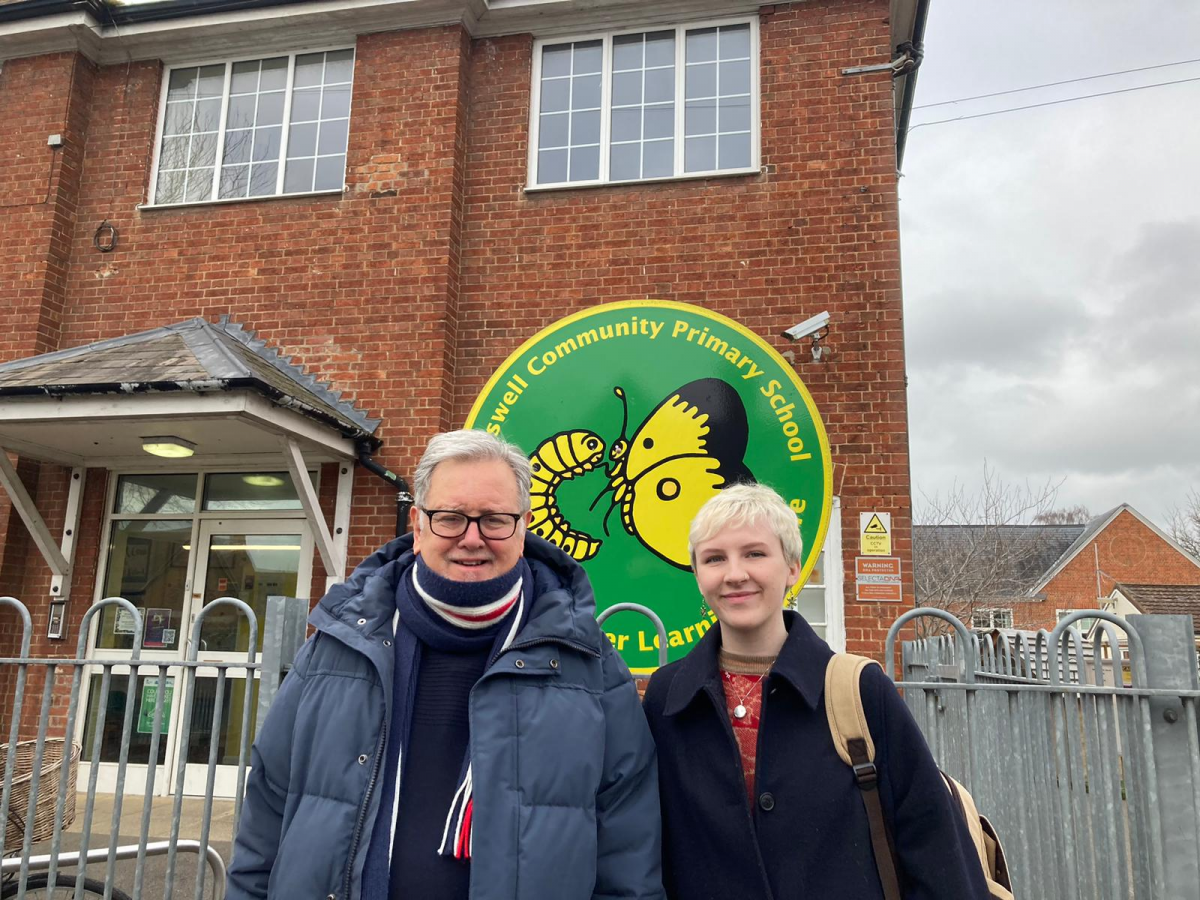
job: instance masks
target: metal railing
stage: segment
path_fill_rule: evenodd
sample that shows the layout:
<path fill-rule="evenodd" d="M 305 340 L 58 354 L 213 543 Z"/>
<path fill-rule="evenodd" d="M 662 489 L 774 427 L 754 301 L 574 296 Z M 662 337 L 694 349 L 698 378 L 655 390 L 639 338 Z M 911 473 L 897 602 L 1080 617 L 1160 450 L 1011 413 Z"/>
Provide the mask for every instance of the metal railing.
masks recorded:
<path fill-rule="evenodd" d="M 960 621 L 939 610 L 914 610 L 897 619 L 888 635 L 889 675 L 899 630 L 915 618 L 930 616 L 948 621 L 954 635 L 906 642 L 902 646 L 903 680 L 897 683 L 940 765 L 970 788 L 981 811 L 995 823 L 1005 844 L 1017 896 L 1047 900 L 1142 900 L 1181 900 L 1200 897 L 1200 746 L 1197 727 L 1198 686 L 1190 617 L 1132 615 L 1127 622 L 1103 611 L 1081 611 L 1066 618 L 1052 631 L 997 639 L 970 634 Z M 1100 620 L 1089 648 L 1073 622 L 1092 616 Z"/>
<path fill-rule="evenodd" d="M 7 836 L 21 726 L 29 675 L 42 676 L 25 810 L 14 810 L 12 819 L 23 822 L 19 854 L 3 860 L 1 872 L 17 881 L 17 900 L 23 900 L 30 872 L 44 871 L 53 886 L 61 868 L 76 867 L 75 896 L 83 896 L 88 864 L 104 864 L 105 900 L 112 897 L 118 860 L 135 859 L 132 884 L 118 889 L 131 891 L 134 900 L 147 896 L 146 859 L 162 855 L 166 860 L 162 891 L 153 895 L 172 900 L 176 887 L 176 863 L 179 852 L 199 854 L 192 900 L 204 898 L 207 870 L 212 869 L 211 896 L 216 900 L 224 897 L 225 866 L 219 854 L 210 847 L 215 781 L 223 720 L 226 682 L 232 673 L 244 681 L 230 839 L 237 831 L 244 791 L 251 733 L 252 692 L 262 666 L 257 660 L 258 622 L 251 608 L 238 598 L 224 597 L 208 602 L 196 616 L 183 660 L 143 659 L 141 655 L 143 624 L 139 610 L 125 598 L 106 598 L 91 606 L 83 616 L 74 658 L 31 658 L 30 651 L 32 628 L 28 609 L 14 597 L 0 597 L 0 612 L 15 610 L 22 624 L 18 656 L 0 659 L 0 668 L 15 668 L 14 691 L 0 804 L 1 836 Z M 180 832 L 197 670 L 215 670 L 216 685 L 209 728 L 206 776 L 198 841 L 181 839 Z M 183 687 L 169 839 L 156 841 L 149 839 L 168 684 L 181 675 Z M 139 680 L 156 685 L 137 843 L 120 845 L 121 809 L 130 795 L 126 791 L 131 739 L 141 702 L 137 689 Z M 89 768 L 77 851 L 63 852 L 63 831 L 68 824 L 69 787 L 75 778 L 71 748 L 77 741 L 80 704 L 84 675 L 99 672 L 99 683 L 92 686 Z M 247 618 L 249 647 L 244 658 L 234 661 L 198 660 L 197 653 L 205 620 L 214 610 L 231 610 Z M 120 610 L 133 621 L 132 648 L 126 656 L 87 657 L 86 646 L 93 618 L 106 609 Z M 108 847 L 91 849 L 99 773 L 103 764 L 115 765 Z M 119 754 L 115 763 L 102 762 L 110 690 L 115 680 L 125 679 L 124 710 L 115 710 L 121 717 Z M 64 749 L 52 795 L 41 782 L 48 739 L 62 739 Z M 66 717 L 51 735 L 56 685 L 63 673 L 70 677 Z M 50 799 L 54 803 L 51 827 L 45 828 Z M 2 857 L 19 848 L 4 846 Z"/>

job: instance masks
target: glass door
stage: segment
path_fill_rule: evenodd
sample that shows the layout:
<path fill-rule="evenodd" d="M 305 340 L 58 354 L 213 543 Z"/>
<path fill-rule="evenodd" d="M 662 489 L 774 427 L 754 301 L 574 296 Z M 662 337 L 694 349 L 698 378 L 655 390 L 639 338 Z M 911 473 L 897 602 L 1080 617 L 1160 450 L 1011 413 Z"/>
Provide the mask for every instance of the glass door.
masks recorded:
<path fill-rule="evenodd" d="M 311 579 L 312 543 L 303 520 L 260 520 L 232 518 L 203 520 L 200 524 L 196 558 L 196 571 L 190 603 L 187 640 L 191 640 L 191 624 L 203 608 L 219 598 L 233 597 L 251 606 L 258 621 L 256 652 L 261 655 L 267 596 L 305 596 Z M 177 750 L 186 754 L 185 785 L 186 794 L 202 794 L 205 789 L 210 748 L 216 746 L 216 795 L 233 795 L 246 702 L 246 670 L 229 667 L 222 686 L 216 667 L 201 666 L 197 671 L 187 746 Z M 197 659 L 214 663 L 244 662 L 249 646 L 250 624 L 237 609 L 216 609 L 205 616 L 201 630 Z M 253 735 L 257 702 L 257 684 L 252 685 L 250 695 L 249 733 Z"/>

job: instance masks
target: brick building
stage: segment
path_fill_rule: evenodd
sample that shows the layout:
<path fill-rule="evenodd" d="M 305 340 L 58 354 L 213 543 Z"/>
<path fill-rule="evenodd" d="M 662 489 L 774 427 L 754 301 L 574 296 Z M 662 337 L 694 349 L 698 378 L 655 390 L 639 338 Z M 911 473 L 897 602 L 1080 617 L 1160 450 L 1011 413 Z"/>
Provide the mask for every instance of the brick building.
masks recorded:
<path fill-rule="evenodd" d="M 910 491 L 896 179 L 926 11 L 923 0 L 812 0 L 790 3 L 450 0 L 287 2 L 264 0 L 123 3 L 4 0 L 0 4 L 0 221 L 0 364 L 0 444 L 11 460 L 0 501 L 0 589 L 31 607 L 34 655 L 71 655 L 88 604 L 109 594 L 140 595 L 146 612 L 145 653 L 176 654 L 198 605 L 237 588 L 248 569 L 271 574 L 255 591 L 312 597 L 395 533 L 397 486 L 356 464 L 364 451 L 386 470 L 408 475 L 429 435 L 460 426 L 489 375 L 525 339 L 557 318 L 602 302 L 650 297 L 690 303 L 730 316 L 793 357 L 830 434 L 836 503 L 820 579 L 828 637 L 835 646 L 878 654 L 897 605 L 856 603 L 853 577 L 859 511 L 888 510 L 910 600 Z M 783 329 L 826 309 L 832 319 L 823 360 L 777 337 Z M 114 613 L 88 638 L 95 653 L 128 651 L 130 624 Z M 156 461 L 142 451 L 148 433 L 194 450 L 188 458 Z M 16 650 L 16 618 L 0 612 L 0 656 Z M 209 654 L 243 647 L 247 637 L 232 627 Z"/>
<path fill-rule="evenodd" d="M 993 526 L 982 540 L 974 538 L 981 526 L 916 526 L 916 541 L 922 545 L 916 563 L 938 565 L 941 558 L 957 560 L 957 565 L 974 558 L 965 568 L 978 568 L 978 577 L 963 580 L 964 587 L 977 587 L 979 599 L 957 609 L 953 603 L 928 602 L 949 607 L 975 628 L 1053 629 L 1062 616 L 1075 610 L 1112 609 L 1121 585 L 1187 588 L 1179 594 L 1190 598 L 1193 586 L 1200 586 L 1200 563 L 1160 528 L 1126 503 L 1078 525 Z M 1119 614 L 1142 610 L 1130 593 L 1120 607 Z M 1151 596 L 1147 613 L 1159 598 Z"/>

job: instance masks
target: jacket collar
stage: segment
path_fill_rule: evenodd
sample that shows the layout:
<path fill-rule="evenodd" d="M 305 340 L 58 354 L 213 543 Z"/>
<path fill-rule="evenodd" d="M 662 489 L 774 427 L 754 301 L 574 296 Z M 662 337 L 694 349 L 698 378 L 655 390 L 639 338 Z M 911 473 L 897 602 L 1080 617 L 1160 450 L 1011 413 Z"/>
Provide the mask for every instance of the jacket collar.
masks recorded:
<path fill-rule="evenodd" d="M 366 645 L 375 644 L 369 638 L 384 629 L 390 638 L 395 610 L 395 592 L 399 580 L 415 562 L 412 534 L 405 534 L 386 544 L 362 562 L 345 582 L 333 586 L 312 611 L 308 621 L 314 628 L 327 632 L 370 655 Z M 554 640 L 570 642 L 598 656 L 601 652 L 600 631 L 595 621 L 595 601 L 591 586 L 581 566 L 559 548 L 536 536 L 527 534 L 525 540 L 525 556 L 533 573 L 531 608 L 527 622 L 516 637 L 514 643 Z"/>
<path fill-rule="evenodd" d="M 788 635 L 769 676 L 782 678 L 793 687 L 811 710 L 822 700 L 826 667 L 833 652 L 800 615 L 791 611 L 784 611 L 784 617 Z M 718 684 L 720 676 L 718 658 L 721 645 L 720 623 L 711 628 L 700 642 L 679 664 L 679 670 L 670 687 L 664 708 L 664 715 L 674 715 L 686 708 L 701 691 L 711 684 Z"/>

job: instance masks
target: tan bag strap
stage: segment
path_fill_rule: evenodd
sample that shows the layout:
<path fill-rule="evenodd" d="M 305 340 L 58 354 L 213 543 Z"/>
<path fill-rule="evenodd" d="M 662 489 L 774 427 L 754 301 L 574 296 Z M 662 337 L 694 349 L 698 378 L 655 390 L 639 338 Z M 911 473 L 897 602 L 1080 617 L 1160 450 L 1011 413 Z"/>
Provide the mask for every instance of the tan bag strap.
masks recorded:
<path fill-rule="evenodd" d="M 867 814 L 873 853 L 886 900 L 902 900 L 890 832 L 884 817 L 878 790 L 878 772 L 874 762 L 875 746 L 867 724 L 861 698 L 860 680 L 863 669 L 877 662 L 873 660 L 848 654 L 834 654 L 827 666 L 825 684 L 825 702 L 827 717 L 835 748 L 845 763 L 852 768 Z"/>

